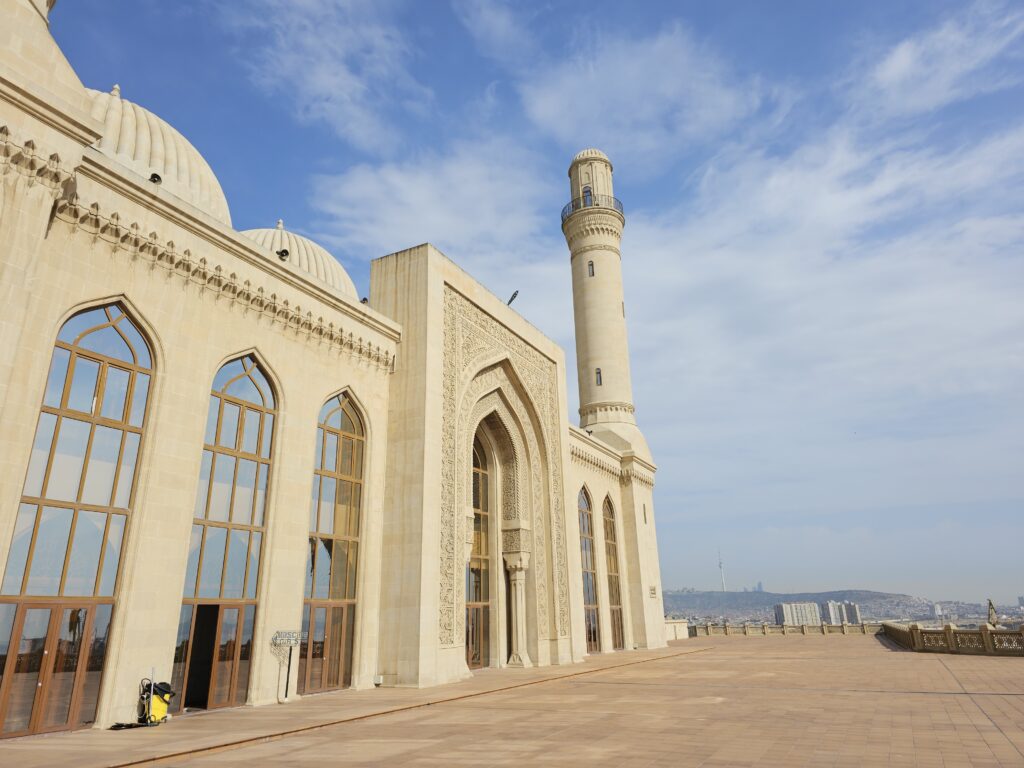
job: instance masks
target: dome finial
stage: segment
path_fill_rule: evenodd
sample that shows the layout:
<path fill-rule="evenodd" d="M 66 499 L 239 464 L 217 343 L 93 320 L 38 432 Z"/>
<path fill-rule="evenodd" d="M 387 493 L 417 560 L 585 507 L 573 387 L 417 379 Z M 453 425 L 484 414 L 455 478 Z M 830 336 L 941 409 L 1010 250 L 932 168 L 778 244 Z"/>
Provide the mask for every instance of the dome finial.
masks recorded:
<path fill-rule="evenodd" d="M 277 221 L 276 228 L 280 230 L 284 229 L 283 219 L 278 219 Z"/>
<path fill-rule="evenodd" d="M 121 90 L 119 84 L 115 83 L 112 88 L 110 92 L 113 96 L 120 98 Z"/>

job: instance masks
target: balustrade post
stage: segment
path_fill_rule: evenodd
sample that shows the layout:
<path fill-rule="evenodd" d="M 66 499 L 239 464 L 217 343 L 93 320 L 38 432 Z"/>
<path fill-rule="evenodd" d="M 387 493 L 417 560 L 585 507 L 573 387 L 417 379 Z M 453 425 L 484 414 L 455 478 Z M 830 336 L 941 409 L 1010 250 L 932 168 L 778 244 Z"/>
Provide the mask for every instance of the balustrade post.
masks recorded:
<path fill-rule="evenodd" d="M 994 643 L 991 634 L 993 627 L 991 624 L 986 623 L 981 625 L 980 630 L 986 654 L 994 655 L 995 651 Z"/>

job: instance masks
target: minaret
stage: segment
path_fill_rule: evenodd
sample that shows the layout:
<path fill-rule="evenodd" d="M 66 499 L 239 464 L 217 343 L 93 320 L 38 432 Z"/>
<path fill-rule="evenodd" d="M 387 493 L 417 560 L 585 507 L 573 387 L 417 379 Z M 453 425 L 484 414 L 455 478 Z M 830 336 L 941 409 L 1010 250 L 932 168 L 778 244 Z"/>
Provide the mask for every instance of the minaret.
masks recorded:
<path fill-rule="evenodd" d="M 562 227 L 571 255 L 580 410 L 580 426 L 620 448 L 631 448 L 639 454 L 647 454 L 646 444 L 635 424 L 622 280 L 620 242 L 625 221 L 622 204 L 614 196 L 611 161 L 602 151 L 590 148 L 577 153 L 569 167 L 570 203 L 562 210 Z"/>

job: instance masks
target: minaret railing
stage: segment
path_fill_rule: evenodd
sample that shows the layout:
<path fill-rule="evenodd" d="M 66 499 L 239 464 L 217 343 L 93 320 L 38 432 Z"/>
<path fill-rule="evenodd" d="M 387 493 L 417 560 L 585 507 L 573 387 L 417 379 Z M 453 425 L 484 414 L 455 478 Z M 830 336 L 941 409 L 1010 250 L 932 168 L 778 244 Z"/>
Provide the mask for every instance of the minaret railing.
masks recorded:
<path fill-rule="evenodd" d="M 615 210 L 621 214 L 624 214 L 622 202 L 613 196 L 589 194 L 585 196 L 576 198 L 563 207 L 561 214 L 561 219 L 563 222 L 573 213 L 588 207 L 610 208 Z"/>

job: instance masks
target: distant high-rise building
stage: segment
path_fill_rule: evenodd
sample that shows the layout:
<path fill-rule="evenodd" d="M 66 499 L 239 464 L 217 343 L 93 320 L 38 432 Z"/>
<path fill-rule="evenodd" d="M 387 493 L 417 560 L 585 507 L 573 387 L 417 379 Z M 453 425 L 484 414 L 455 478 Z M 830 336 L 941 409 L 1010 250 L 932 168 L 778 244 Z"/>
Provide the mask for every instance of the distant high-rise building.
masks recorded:
<path fill-rule="evenodd" d="M 848 624 L 862 624 L 860 609 L 858 604 L 848 601 L 828 601 L 820 603 L 820 611 L 823 623 L 835 625 Z"/>
<path fill-rule="evenodd" d="M 932 607 L 932 618 L 938 620 L 942 620 L 943 616 L 943 610 L 941 604 L 935 602 Z"/>
<path fill-rule="evenodd" d="M 796 625 L 821 625 L 821 615 L 818 604 L 811 602 L 803 603 L 780 603 L 775 606 L 775 619 L 777 624 Z"/>
<path fill-rule="evenodd" d="M 764 592 L 764 590 L 763 585 L 761 581 L 758 581 L 756 591 L 759 592 Z M 1024 601 L 1024 598 L 1021 598 L 1022 601 Z M 1024 602 L 1022 602 L 1022 605 L 1024 605 Z"/>

